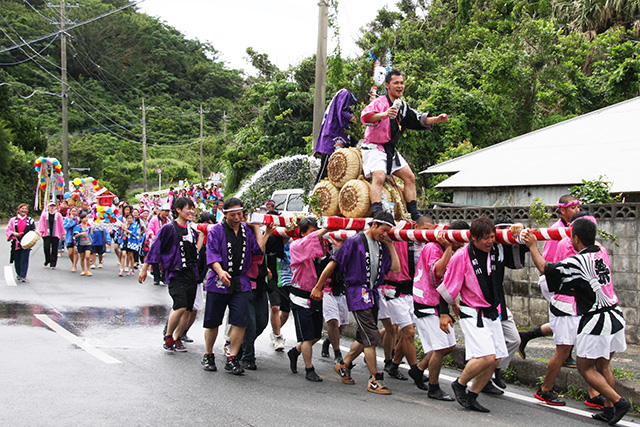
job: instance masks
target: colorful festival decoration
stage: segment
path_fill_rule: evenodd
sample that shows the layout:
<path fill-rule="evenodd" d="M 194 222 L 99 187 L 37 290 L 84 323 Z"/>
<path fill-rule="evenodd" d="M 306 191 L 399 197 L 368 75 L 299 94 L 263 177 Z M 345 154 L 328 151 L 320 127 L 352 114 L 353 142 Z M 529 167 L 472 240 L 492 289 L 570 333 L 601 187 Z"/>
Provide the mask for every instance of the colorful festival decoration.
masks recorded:
<path fill-rule="evenodd" d="M 101 190 L 97 180 L 91 177 L 84 178 L 76 178 L 71 182 L 75 189 L 71 192 L 67 192 L 63 195 L 66 200 L 71 199 L 75 201 L 84 201 L 95 202 L 95 193 Z"/>
<path fill-rule="evenodd" d="M 55 158 L 44 157 L 40 157 L 35 160 L 34 164 L 35 170 L 38 174 L 39 179 L 34 204 L 34 208 L 38 210 L 44 209 L 49 201 L 56 201 L 56 194 L 61 194 L 64 187 L 64 177 L 60 161 Z"/>
<path fill-rule="evenodd" d="M 117 221 L 117 217 L 119 214 L 119 209 L 115 208 L 112 206 L 106 206 L 98 205 L 94 208 L 96 208 L 96 215 L 95 224 L 101 224 L 99 223 L 108 224 L 115 224 Z"/>

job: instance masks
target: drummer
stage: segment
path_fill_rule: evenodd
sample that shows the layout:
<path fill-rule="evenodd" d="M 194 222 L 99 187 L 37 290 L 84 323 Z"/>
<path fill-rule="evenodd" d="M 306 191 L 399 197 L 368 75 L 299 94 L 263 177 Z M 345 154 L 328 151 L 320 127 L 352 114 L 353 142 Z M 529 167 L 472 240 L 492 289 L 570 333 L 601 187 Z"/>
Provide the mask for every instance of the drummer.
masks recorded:
<path fill-rule="evenodd" d="M 29 209 L 27 204 L 23 203 L 18 206 L 16 216 L 11 218 L 6 228 L 6 236 L 11 245 L 10 263 L 14 263 L 14 267 L 17 275 L 18 282 L 26 282 L 27 273 L 29 261 L 30 249 L 24 249 L 21 244 L 21 240 L 30 230 L 35 232 L 36 226 L 34 219 L 27 216 Z"/>

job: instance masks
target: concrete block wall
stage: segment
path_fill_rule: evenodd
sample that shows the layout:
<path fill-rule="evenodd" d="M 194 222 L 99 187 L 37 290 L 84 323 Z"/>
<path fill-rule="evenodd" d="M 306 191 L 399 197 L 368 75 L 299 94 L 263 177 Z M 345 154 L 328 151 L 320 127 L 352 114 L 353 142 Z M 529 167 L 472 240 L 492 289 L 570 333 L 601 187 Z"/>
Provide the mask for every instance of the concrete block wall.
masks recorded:
<path fill-rule="evenodd" d="M 618 237 L 614 242 L 599 236 L 598 240 L 609 251 L 615 290 L 627 324 L 626 333 L 628 343 L 640 345 L 640 258 L 638 252 L 640 245 L 640 203 L 628 203 L 626 204 L 586 205 L 581 206 L 582 210 L 586 210 L 596 217 L 599 228 Z M 527 255 L 525 268 L 521 270 L 507 270 L 505 277 L 505 292 L 507 296 L 507 303 L 513 313 L 518 327 L 522 329 L 548 322 L 548 302 L 542 297 L 538 283 L 539 274 Z M 445 224 L 457 219 L 463 219 L 469 222 L 480 216 L 488 216 L 494 218 L 500 215 L 508 214 L 517 222 L 530 226 L 528 207 L 498 207 L 494 208 L 446 208 L 430 209 L 423 212 L 432 217 L 436 223 Z M 554 215 L 549 225 L 557 221 L 558 215 L 557 208 L 549 206 L 548 211 Z"/>

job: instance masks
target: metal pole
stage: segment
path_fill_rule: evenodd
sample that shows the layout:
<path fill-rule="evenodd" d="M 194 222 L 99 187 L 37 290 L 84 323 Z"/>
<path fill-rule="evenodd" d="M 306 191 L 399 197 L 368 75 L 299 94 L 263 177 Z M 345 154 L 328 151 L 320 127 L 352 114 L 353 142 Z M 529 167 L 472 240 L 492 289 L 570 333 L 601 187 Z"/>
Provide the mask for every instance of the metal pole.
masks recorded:
<path fill-rule="evenodd" d="M 61 49 L 61 81 L 62 83 L 61 96 L 62 132 L 63 170 L 64 177 L 65 191 L 69 188 L 69 164 L 68 119 L 68 102 L 67 67 L 67 47 L 65 29 L 66 16 L 65 15 L 65 0 L 61 0 L 60 9 L 61 16 L 60 23 Z"/>
<path fill-rule="evenodd" d="M 312 147 L 314 151 L 319 135 L 325 109 L 326 87 L 327 51 L 328 12 L 328 5 L 325 0 L 321 0 L 318 4 L 319 8 L 318 35 L 316 61 L 313 124 L 313 134 Z"/>
<path fill-rule="evenodd" d="M 158 182 L 158 190 L 160 193 L 161 189 L 161 174 L 158 174 L 159 179 Z"/>
<path fill-rule="evenodd" d="M 145 192 L 148 192 L 147 185 L 147 169 L 146 162 L 147 158 L 146 151 L 146 115 L 145 111 L 144 98 L 142 100 L 142 143 L 143 165 L 143 187 Z"/>

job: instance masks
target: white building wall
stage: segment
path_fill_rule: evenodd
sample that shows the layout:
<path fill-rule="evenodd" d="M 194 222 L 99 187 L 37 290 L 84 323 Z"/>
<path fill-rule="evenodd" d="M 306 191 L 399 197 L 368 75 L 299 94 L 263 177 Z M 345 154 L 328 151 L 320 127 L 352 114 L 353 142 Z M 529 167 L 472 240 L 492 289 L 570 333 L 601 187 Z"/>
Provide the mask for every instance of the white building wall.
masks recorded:
<path fill-rule="evenodd" d="M 474 189 L 457 189 L 453 191 L 453 202 L 457 204 L 481 206 L 529 206 L 535 197 L 541 197 L 546 205 L 555 205 L 561 196 L 569 193 L 570 186 L 545 186 L 543 187 L 502 187 L 490 189 L 472 188 Z"/>

